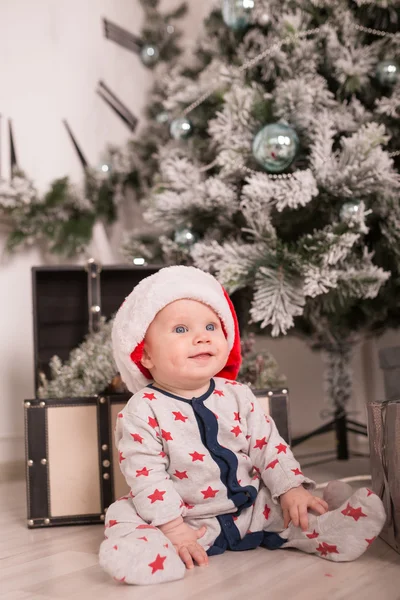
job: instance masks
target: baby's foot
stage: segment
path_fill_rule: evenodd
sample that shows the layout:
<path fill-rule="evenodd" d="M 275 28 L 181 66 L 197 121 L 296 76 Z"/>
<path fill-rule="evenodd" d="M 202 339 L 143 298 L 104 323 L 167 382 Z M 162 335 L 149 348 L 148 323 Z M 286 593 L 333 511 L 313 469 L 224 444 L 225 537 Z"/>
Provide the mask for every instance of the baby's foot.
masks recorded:
<path fill-rule="evenodd" d="M 163 536 L 160 531 L 151 528 L 136 531 L 118 539 L 109 538 L 101 543 L 99 557 L 101 566 L 118 582 L 136 585 L 156 584 L 181 579 L 185 576 L 185 566 L 168 539 Z"/>
<path fill-rule="evenodd" d="M 305 532 L 292 524 L 279 535 L 288 540 L 281 548 L 294 547 L 306 552 L 316 554 L 323 558 L 337 562 L 351 561 L 359 557 L 372 543 L 381 531 L 386 519 L 385 510 L 379 497 L 367 488 L 361 488 L 356 492 L 338 508 L 319 516 L 309 514 L 309 529 Z"/>

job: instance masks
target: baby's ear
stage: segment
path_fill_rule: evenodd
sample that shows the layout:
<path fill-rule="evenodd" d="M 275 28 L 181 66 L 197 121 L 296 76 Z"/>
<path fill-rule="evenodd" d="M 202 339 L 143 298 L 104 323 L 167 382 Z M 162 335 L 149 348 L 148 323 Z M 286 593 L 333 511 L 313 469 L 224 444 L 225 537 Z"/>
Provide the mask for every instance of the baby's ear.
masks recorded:
<path fill-rule="evenodd" d="M 143 352 L 142 357 L 140 361 L 143 366 L 148 369 L 149 369 L 153 368 L 154 364 L 149 354 L 148 350 L 145 345 L 143 348 Z"/>

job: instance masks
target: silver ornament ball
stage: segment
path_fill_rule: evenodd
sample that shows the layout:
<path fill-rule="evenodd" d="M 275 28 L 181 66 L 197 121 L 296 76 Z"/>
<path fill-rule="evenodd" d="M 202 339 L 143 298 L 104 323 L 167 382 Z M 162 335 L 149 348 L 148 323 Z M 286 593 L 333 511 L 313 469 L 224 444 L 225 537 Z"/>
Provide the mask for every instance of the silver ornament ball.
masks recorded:
<path fill-rule="evenodd" d="M 225 24 L 234 31 L 244 29 L 249 25 L 253 8 L 255 4 L 255 0 L 222 0 L 222 14 Z"/>
<path fill-rule="evenodd" d="M 262 13 L 258 19 L 259 26 L 260 25 L 264 27 L 270 24 L 271 20 L 271 18 L 269 14 L 267 13 Z"/>
<path fill-rule="evenodd" d="M 145 44 L 142 48 L 140 54 L 141 59 L 142 63 L 146 66 L 154 66 L 158 62 L 160 55 L 158 48 L 154 45 L 150 44 Z"/>
<path fill-rule="evenodd" d="M 381 85 L 386 87 L 390 87 L 394 86 L 397 82 L 399 78 L 399 64 L 394 60 L 390 59 L 382 61 L 377 65 L 377 69 L 376 73 L 378 81 Z"/>
<path fill-rule="evenodd" d="M 197 236 L 188 228 L 184 228 L 176 231 L 174 236 L 174 240 L 179 246 L 188 248 L 192 246 L 197 240 Z"/>
<path fill-rule="evenodd" d="M 156 121 L 161 124 L 163 124 L 168 123 L 169 119 L 169 114 L 165 111 L 161 111 L 156 117 Z"/>
<path fill-rule="evenodd" d="M 342 206 L 340 210 L 340 217 L 342 221 L 347 221 L 351 219 L 353 217 L 357 215 L 360 208 L 360 201 L 358 200 L 350 200 L 352 201 L 345 202 Z"/>
<path fill-rule="evenodd" d="M 299 139 L 294 129 L 287 125 L 279 123 L 274 123 L 265 126 L 258 132 L 253 141 L 253 156 L 262 167 L 269 173 L 279 173 L 285 170 L 293 161 L 297 153 L 299 146 Z"/>
<path fill-rule="evenodd" d="M 170 133 L 173 138 L 177 140 L 181 140 L 189 138 L 193 132 L 193 127 L 191 121 L 185 117 L 175 118 L 171 123 L 170 128 Z"/>

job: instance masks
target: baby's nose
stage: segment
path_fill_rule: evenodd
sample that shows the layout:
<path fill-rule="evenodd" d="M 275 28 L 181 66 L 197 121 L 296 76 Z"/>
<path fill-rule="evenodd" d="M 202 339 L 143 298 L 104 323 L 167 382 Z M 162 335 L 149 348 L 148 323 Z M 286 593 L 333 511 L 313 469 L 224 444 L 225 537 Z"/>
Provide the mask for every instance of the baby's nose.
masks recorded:
<path fill-rule="evenodd" d="M 207 330 L 202 330 L 195 335 L 194 342 L 197 343 L 205 343 L 210 341 L 210 332 Z"/>

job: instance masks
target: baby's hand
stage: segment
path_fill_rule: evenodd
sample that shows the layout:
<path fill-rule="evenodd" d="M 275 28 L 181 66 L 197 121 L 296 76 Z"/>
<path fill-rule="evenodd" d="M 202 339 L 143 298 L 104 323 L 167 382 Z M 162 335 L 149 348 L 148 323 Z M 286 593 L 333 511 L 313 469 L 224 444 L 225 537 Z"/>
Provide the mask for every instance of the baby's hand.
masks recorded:
<path fill-rule="evenodd" d="M 189 570 L 194 567 L 193 558 L 199 566 L 208 566 L 208 557 L 204 548 L 196 541 L 205 535 L 206 527 L 204 526 L 197 530 L 192 528 L 186 524 L 180 518 L 159 527 L 168 538 L 174 546 L 179 556 Z"/>
<path fill-rule="evenodd" d="M 287 528 L 291 520 L 294 526 L 300 526 L 304 532 L 308 529 L 308 521 L 307 510 L 308 508 L 320 514 L 325 514 L 328 510 L 328 504 L 322 499 L 314 496 L 301 485 L 301 486 L 294 488 L 283 494 L 279 498 L 284 518 L 284 527 Z"/>

